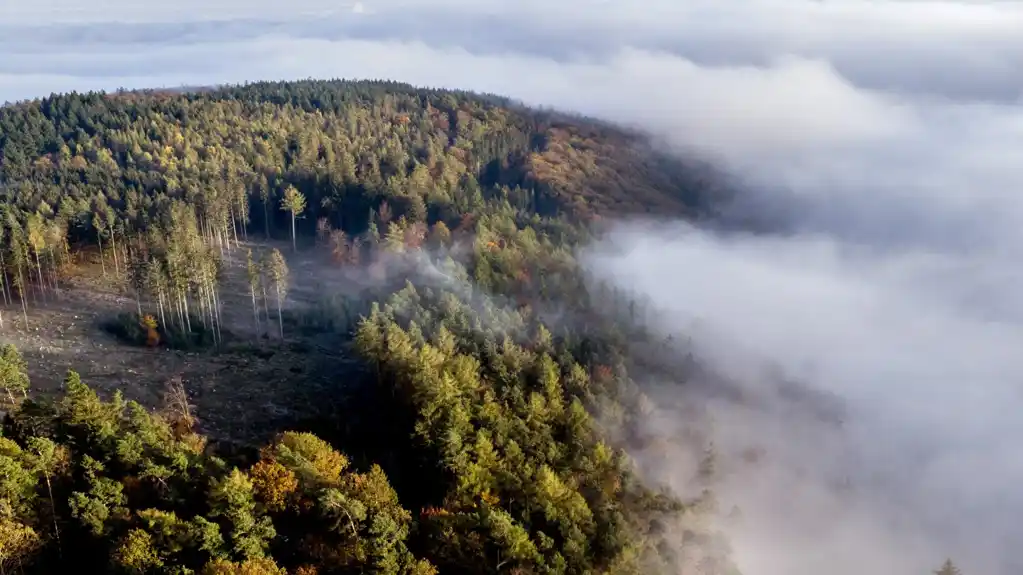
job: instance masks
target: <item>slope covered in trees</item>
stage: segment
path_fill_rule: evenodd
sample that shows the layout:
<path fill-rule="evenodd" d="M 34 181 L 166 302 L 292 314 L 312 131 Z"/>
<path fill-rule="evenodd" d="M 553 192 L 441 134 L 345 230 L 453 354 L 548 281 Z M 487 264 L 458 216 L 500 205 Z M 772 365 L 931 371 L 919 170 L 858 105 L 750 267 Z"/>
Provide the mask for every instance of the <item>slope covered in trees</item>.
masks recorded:
<path fill-rule="evenodd" d="M 208 347 L 221 357 L 298 346 L 332 346 L 319 360 L 333 366 L 330 407 L 288 428 L 264 428 L 256 444 L 225 444 L 203 432 L 203 416 L 217 406 L 193 406 L 188 382 L 174 384 L 160 405 L 141 405 L 116 393 L 103 397 L 70 371 L 57 394 L 35 392 L 54 385 L 29 379 L 25 359 L 10 345 L 0 355 L 0 383 L 7 413 L 0 442 L 0 568 L 1 572 L 219 573 L 551 573 L 734 573 L 726 544 L 715 530 L 714 451 L 691 480 L 699 496 L 686 501 L 644 484 L 620 444 L 644 409 L 644 395 L 629 376 L 629 346 L 647 337 L 636 321 L 638 303 L 601 286 L 589 287 L 572 255 L 602 217 L 640 212 L 692 217 L 719 193 L 705 172 L 656 154 L 639 135 L 594 121 L 525 109 L 498 97 L 418 89 L 388 82 L 261 83 L 194 93 L 69 94 L 0 108 L 0 266 L 5 340 L 28 330 L 30 313 L 67 294 L 89 260 L 129 302 L 122 329 L 141 345 Z M 316 253 L 322 300 L 299 310 L 291 301 L 314 273 L 299 264 Z M 310 384 L 297 365 L 281 384 L 297 389 Z"/>

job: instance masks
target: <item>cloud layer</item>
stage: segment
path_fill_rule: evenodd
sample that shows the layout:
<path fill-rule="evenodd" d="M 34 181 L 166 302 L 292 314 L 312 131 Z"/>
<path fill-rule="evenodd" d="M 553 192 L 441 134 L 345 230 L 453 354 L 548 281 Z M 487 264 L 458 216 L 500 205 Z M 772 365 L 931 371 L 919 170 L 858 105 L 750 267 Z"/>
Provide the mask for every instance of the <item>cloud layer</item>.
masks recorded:
<path fill-rule="evenodd" d="M 658 233 L 625 224 L 608 241 L 632 250 L 626 259 L 598 246 L 588 257 L 594 272 L 650 295 L 663 311 L 664 331 L 676 331 L 698 318 L 709 332 L 695 331 L 699 352 L 771 406 L 757 410 L 722 402 L 711 405 L 726 444 L 761 438 L 775 456 L 751 482 L 737 479 L 729 492 L 746 510 L 746 526 L 733 534 L 747 575 L 795 575 L 873 570 L 880 573 L 925 572 L 949 553 L 961 559 L 967 574 L 1009 575 L 1022 569 L 1011 542 L 1023 539 L 1014 519 L 1021 514 L 1023 358 L 1023 202 L 1023 6 L 1010 2 L 941 2 L 757 0 L 507 1 L 494 0 L 229 2 L 100 0 L 85 8 L 71 0 L 0 3 L 0 101 L 37 97 L 55 91 L 197 85 L 311 77 L 387 78 L 427 85 L 482 90 L 640 125 L 677 150 L 714 156 L 748 184 L 748 189 L 729 215 L 758 218 L 779 232 L 770 236 L 716 235 L 683 227 Z M 833 432 L 781 416 L 785 403 L 757 375 L 761 358 L 844 400 L 849 410 L 844 430 Z M 844 473 L 866 487 L 838 496 L 827 480 Z M 673 396 L 664 396 L 661 421 L 673 420 Z"/>
<path fill-rule="evenodd" d="M 1016 519 L 1023 507 L 1018 485 L 1023 479 L 1023 422 L 1017 416 L 1023 406 L 1023 363 L 1018 352 L 1023 342 L 1023 330 L 1016 319 L 992 319 L 946 287 L 970 288 L 995 264 L 906 251 L 882 253 L 854 248 L 822 235 L 766 238 L 747 235 L 716 236 L 695 229 L 654 231 L 647 225 L 621 227 L 611 236 L 617 251 L 595 249 L 587 261 L 597 273 L 654 300 L 661 334 L 691 333 L 697 355 L 735 381 L 749 403 L 714 398 L 706 403 L 717 432 L 715 440 L 727 460 L 749 448 L 765 449 L 765 461 L 727 475 L 723 497 L 745 511 L 745 525 L 731 531 L 740 560 L 750 574 L 787 575 L 921 572 L 947 554 L 957 557 L 971 573 L 1017 573 L 1022 564 L 1013 547 L 1023 534 Z M 842 400 L 844 426 L 814 420 L 766 376 L 771 365 L 814 390 Z M 670 432 L 663 422 L 683 413 L 671 401 L 693 399 L 685 390 L 666 385 L 655 394 L 660 410 L 656 425 Z M 656 471 L 684 479 L 683 453 L 660 457 Z M 1000 303 L 1018 303 L 1017 282 L 1004 282 L 984 295 Z"/>

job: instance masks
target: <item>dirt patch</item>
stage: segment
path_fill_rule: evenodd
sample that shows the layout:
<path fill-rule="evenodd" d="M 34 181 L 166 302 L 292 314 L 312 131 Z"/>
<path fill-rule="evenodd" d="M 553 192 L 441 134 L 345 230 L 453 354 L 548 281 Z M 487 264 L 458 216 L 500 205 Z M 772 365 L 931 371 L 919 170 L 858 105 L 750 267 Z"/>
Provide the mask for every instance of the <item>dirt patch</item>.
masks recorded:
<path fill-rule="evenodd" d="M 216 437 L 234 440 L 260 440 L 275 430 L 338 409 L 344 397 L 344 374 L 360 369 L 335 334 L 310 334 L 294 328 L 295 318 L 319 307 L 325 295 L 345 289 L 343 275 L 330 268 L 329 259 L 315 251 L 292 253 L 287 244 L 248 243 L 225 253 L 225 266 L 220 291 L 223 301 L 223 324 L 230 336 L 221 350 L 183 351 L 127 345 L 100 328 L 119 314 L 138 312 L 135 298 L 116 288 L 109 260 L 105 275 L 95 253 L 81 257 L 57 294 L 29 297 L 26 326 L 20 303 L 2 307 L 3 325 L 0 342 L 15 344 L 27 360 L 34 394 L 57 394 L 69 368 L 81 374 L 82 380 L 105 396 L 119 390 L 125 397 L 150 406 L 159 406 L 169 380 L 180 377 L 195 406 L 204 431 Z M 268 293 L 271 323 L 264 321 L 256 328 L 245 267 L 245 249 L 252 248 L 255 257 L 275 246 L 282 250 L 292 271 L 288 295 L 282 306 L 286 314 L 284 340 L 279 339 L 274 293 Z M 156 314 L 154 305 L 142 298 L 143 312 Z"/>

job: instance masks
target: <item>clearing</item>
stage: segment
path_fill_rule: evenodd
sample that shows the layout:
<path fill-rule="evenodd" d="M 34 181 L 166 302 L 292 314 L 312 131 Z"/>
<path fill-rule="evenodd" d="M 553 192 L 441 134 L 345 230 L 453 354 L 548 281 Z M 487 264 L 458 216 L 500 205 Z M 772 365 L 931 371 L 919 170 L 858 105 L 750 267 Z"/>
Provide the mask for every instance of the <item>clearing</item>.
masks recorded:
<path fill-rule="evenodd" d="M 125 343 L 104 329 L 103 324 L 124 313 L 137 314 L 135 299 L 113 285 L 111 261 L 105 275 L 96 250 L 79 251 L 71 274 L 65 274 L 59 295 L 47 294 L 44 301 L 34 290 L 30 291 L 27 327 L 18 301 L 7 307 L 0 302 L 3 318 L 0 342 L 15 344 L 28 363 L 33 395 L 52 394 L 60 390 L 67 369 L 78 371 L 82 380 L 105 396 L 119 389 L 125 397 L 151 407 L 159 405 L 169 382 L 179 377 L 197 411 L 202 430 L 218 439 L 245 441 L 264 439 L 265 434 L 336 409 L 345 372 L 357 368 L 358 362 L 348 357 L 337 334 L 311 334 L 299 325 L 303 319 L 320 313 L 328 294 L 337 294 L 357 284 L 319 249 L 293 251 L 286 242 L 243 242 L 225 253 L 223 275 L 219 289 L 223 302 L 222 320 L 226 343 L 220 350 L 186 351 L 135 346 Z M 246 249 L 252 249 L 254 257 L 276 246 L 285 255 L 290 269 L 290 286 L 285 303 L 285 339 L 279 339 L 275 296 L 268 292 L 270 323 L 262 320 L 262 329 L 257 333 L 245 267 Z M 143 302 L 143 311 L 156 315 L 155 306 Z"/>

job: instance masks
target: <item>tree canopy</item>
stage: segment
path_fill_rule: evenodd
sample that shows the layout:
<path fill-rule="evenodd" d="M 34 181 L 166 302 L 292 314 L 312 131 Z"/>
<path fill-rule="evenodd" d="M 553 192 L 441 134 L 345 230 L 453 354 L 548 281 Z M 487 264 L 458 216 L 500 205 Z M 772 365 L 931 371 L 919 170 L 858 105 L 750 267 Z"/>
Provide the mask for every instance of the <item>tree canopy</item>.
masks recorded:
<path fill-rule="evenodd" d="M 203 434 L 185 392 L 177 386 L 160 407 L 99 394 L 70 371 L 57 398 L 32 393 L 23 358 L 9 345 L 0 353 L 0 381 L 7 410 L 0 447 L 0 571 L 126 573 L 634 574 L 735 574 L 727 544 L 713 528 L 713 490 L 687 501 L 646 484 L 610 428 L 626 431 L 643 412 L 644 392 L 630 377 L 629 344 L 645 337 L 636 312 L 642 303 L 586 280 L 573 255 L 606 217 L 634 213 L 693 217 L 724 193 L 708 171 L 656 152 L 641 136 L 594 120 L 529 109 L 495 96 L 425 89 L 387 82 L 308 81 L 252 84 L 193 93 L 137 92 L 64 94 L 0 108 L 0 284 L 4 303 L 23 313 L 59 295 L 79 252 L 96 252 L 104 275 L 131 297 L 149 343 L 202 333 L 221 346 L 230 321 L 222 293 L 231 254 L 242 245 L 246 320 L 286 341 L 285 303 L 299 273 L 278 248 L 255 255 L 251 246 L 267 238 L 288 239 L 293 251 L 324 250 L 335 266 L 371 275 L 375 268 L 405 261 L 420 271 L 353 301 L 350 313 L 334 318 L 345 351 L 358 359 L 358 370 L 339 371 L 338 387 L 359 390 L 321 435 L 306 429 L 273 429 L 265 444 L 229 450 Z M 714 475 L 709 464 L 694 482 Z"/>

